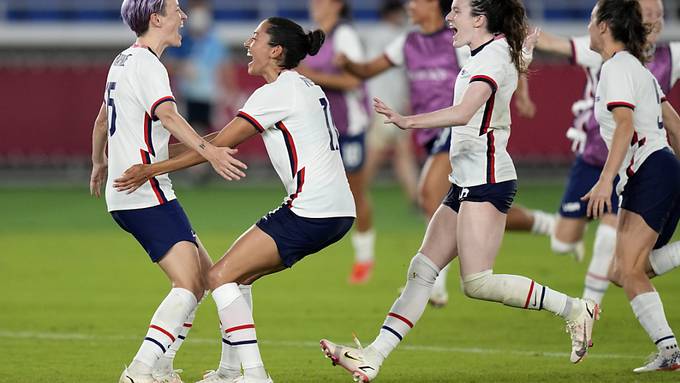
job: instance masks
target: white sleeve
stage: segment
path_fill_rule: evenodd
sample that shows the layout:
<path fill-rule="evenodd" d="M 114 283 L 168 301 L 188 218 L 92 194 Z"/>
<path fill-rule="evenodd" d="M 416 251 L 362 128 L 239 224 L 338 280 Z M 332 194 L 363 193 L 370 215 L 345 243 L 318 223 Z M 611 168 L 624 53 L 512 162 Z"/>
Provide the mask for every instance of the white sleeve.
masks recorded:
<path fill-rule="evenodd" d="M 364 50 L 360 38 L 354 29 L 348 25 L 344 24 L 339 26 L 338 26 L 334 36 L 334 46 L 337 52 L 343 54 L 352 61 L 357 62 L 364 62 Z"/>
<path fill-rule="evenodd" d="M 461 69 L 467 62 L 470 58 L 471 56 L 471 52 L 469 46 L 468 47 L 467 45 L 460 48 L 454 48 L 455 52 L 459 65 Z"/>
<path fill-rule="evenodd" d="M 481 60 L 476 60 L 475 65 L 471 65 L 467 68 L 471 76 L 469 82 L 481 81 L 486 83 L 491 87 L 493 92 L 496 92 L 500 83 L 505 75 L 505 65 L 501 65 L 501 61 L 493 51 L 492 53 L 479 58 Z"/>
<path fill-rule="evenodd" d="M 404 33 L 395 39 L 387 45 L 384 51 L 384 54 L 391 63 L 395 66 L 403 66 L 405 62 L 404 49 L 406 40 L 408 33 Z"/>
<path fill-rule="evenodd" d="M 672 68 L 671 77 L 671 88 L 680 78 L 680 41 L 675 41 L 670 43 L 671 61 Z"/>
<path fill-rule="evenodd" d="M 169 77 L 166 69 L 160 61 L 154 57 L 147 57 L 142 54 L 136 68 L 136 78 L 131 85 L 141 101 L 144 108 L 153 119 L 157 119 L 155 112 L 156 108 L 161 104 L 168 101 L 175 102 L 174 96 L 170 87 Z"/>
<path fill-rule="evenodd" d="M 590 36 L 571 37 L 570 41 L 572 49 L 572 61 L 578 65 L 589 68 L 599 68 L 602 64 L 602 60 L 601 55 L 590 49 Z"/>
<path fill-rule="evenodd" d="M 267 84 L 257 89 L 248 99 L 245 104 L 239 111 L 237 116 L 242 118 L 249 122 L 255 129 L 261 133 L 287 117 L 291 114 L 295 101 L 294 97 L 290 97 L 289 93 L 293 93 L 281 88 L 281 84 Z"/>
<path fill-rule="evenodd" d="M 600 86 L 603 91 L 603 95 L 602 103 L 603 101 L 610 112 L 617 107 L 626 107 L 634 110 L 636 106 L 635 93 L 635 82 L 633 78 L 632 70 L 627 67 L 624 62 L 611 62 L 610 64 L 603 67 L 600 77 Z"/>

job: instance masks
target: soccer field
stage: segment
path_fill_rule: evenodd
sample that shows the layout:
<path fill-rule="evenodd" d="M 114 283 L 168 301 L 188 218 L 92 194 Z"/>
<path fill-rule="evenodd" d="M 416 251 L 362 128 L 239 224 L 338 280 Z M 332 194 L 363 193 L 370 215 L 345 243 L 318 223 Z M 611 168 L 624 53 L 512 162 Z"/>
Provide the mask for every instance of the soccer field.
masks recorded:
<path fill-rule="evenodd" d="M 170 287 L 159 269 L 151 264 L 136 240 L 118 228 L 105 210 L 104 201 L 91 198 L 85 189 L 0 189 L 0 239 L 3 249 L 0 261 L 0 383 L 116 382 L 125 363 L 129 363 L 144 335 L 152 313 Z M 526 311 L 464 298 L 458 286 L 456 261 L 449 278 L 450 304 L 442 309 L 428 308 L 418 324 L 385 363 L 377 382 L 649 382 L 678 381 L 679 374 L 634 375 L 632 371 L 655 349 L 633 315 L 622 290 L 612 286 L 604 299 L 602 317 L 594 329 L 595 346 L 583 362 L 573 366 L 569 361 L 570 341 L 562 320 L 547 312 Z M 419 245 L 425 228 L 421 217 L 403 201 L 398 189 L 383 187 L 373 190 L 377 239 L 377 265 L 372 282 L 362 286 L 349 286 L 346 281 L 353 257 L 349 238 L 300 262 L 293 269 L 262 279 L 253 287 L 254 315 L 264 363 L 275 382 L 348 382 L 352 379 L 339 367 L 332 367 L 319 350 L 318 341 L 323 338 L 350 344 L 352 331 L 367 344 L 374 338 L 405 277 L 407 266 Z M 212 187 L 200 190 L 178 190 L 178 196 L 213 259 L 218 259 L 238 235 L 282 200 L 282 187 Z M 520 233 L 506 234 L 495 272 L 522 274 L 571 295 L 580 296 L 587 263 L 576 263 L 572 258 L 556 256 L 549 251 L 549 238 Z M 204 370 L 217 367 L 220 349 L 217 314 L 211 298 L 201 305 L 194 326 L 174 364 L 182 369 L 185 382 L 196 382 Z M 560 199 L 560 185 L 521 184 L 517 201 L 535 209 L 555 210 Z M 677 296 L 680 287 L 680 270 L 654 281 L 664 301 L 669 323 L 680 331 L 680 307 Z M 589 255 L 592 238 L 587 237 Z"/>

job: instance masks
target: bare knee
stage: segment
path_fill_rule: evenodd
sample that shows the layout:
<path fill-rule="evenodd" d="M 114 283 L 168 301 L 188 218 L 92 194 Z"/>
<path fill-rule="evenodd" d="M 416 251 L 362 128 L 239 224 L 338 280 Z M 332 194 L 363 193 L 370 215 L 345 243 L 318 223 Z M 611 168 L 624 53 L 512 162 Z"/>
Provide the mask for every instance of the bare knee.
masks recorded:
<path fill-rule="evenodd" d="M 205 285 L 203 278 L 199 275 L 185 275 L 172 281 L 172 285 L 176 288 L 182 288 L 191 291 L 195 296 L 197 301 L 201 300 L 206 290 Z"/>

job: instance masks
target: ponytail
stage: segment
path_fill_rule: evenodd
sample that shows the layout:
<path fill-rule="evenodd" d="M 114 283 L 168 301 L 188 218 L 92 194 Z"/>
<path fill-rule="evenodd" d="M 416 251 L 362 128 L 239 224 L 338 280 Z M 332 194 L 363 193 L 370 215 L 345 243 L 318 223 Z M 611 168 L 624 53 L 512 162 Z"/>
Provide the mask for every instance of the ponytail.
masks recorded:
<path fill-rule="evenodd" d="M 487 25 L 488 31 L 494 34 L 504 34 L 510 49 L 511 60 L 519 73 L 524 73 L 527 69 L 527 65 L 522 52 L 524 41 L 527 35 L 528 26 L 526 14 L 523 4 L 518 0 L 471 0 L 470 3 L 472 9 L 471 14 L 474 16 L 484 15 L 487 19 Z"/>
<path fill-rule="evenodd" d="M 637 0 L 599 0 L 597 6 L 596 20 L 598 23 L 605 22 L 611 31 L 612 36 L 615 40 L 624 44 L 627 51 L 640 60 L 643 64 L 649 61 L 649 53 L 652 51 L 647 40 L 647 36 L 651 33 L 652 27 L 644 24 L 642 20 L 641 8 Z"/>
<path fill-rule="evenodd" d="M 278 65 L 288 70 L 297 67 L 300 61 L 308 55 L 313 55 L 317 54 L 325 39 L 325 35 L 323 31 L 319 30 L 315 30 L 306 34 L 301 26 L 294 22 L 288 19 L 279 17 L 271 17 L 266 20 L 269 25 L 267 32 L 270 37 L 269 46 L 281 46 L 283 49 L 283 55 Z"/>

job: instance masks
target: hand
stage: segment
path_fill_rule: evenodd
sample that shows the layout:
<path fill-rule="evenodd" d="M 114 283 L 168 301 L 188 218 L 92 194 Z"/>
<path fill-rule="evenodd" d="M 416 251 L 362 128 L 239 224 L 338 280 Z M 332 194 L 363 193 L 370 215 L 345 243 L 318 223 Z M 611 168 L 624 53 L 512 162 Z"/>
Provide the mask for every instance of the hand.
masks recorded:
<path fill-rule="evenodd" d="M 210 162 L 216 172 L 221 176 L 227 180 L 239 180 L 247 175 L 240 169 L 246 170 L 247 166 L 243 163 L 231 155 L 238 153 L 238 149 L 234 149 L 227 147 L 214 147 L 213 155 L 211 157 Z"/>
<path fill-rule="evenodd" d="M 101 196 L 101 190 L 102 186 L 106 183 L 108 171 L 108 166 L 106 161 L 99 164 L 93 164 L 90 179 L 90 193 L 97 198 Z"/>
<path fill-rule="evenodd" d="M 393 110 L 385 104 L 378 97 L 373 99 L 374 103 L 373 106 L 375 111 L 380 114 L 384 115 L 387 119 L 383 123 L 387 124 L 391 123 L 404 130 L 408 129 L 407 122 L 406 118 Z"/>
<path fill-rule="evenodd" d="M 138 164 L 130 167 L 118 178 L 114 180 L 113 186 L 119 193 L 124 191 L 128 194 L 132 193 L 154 176 L 150 164 Z"/>
<path fill-rule="evenodd" d="M 536 106 L 528 95 L 521 95 L 517 94 L 515 98 L 515 106 L 520 116 L 531 119 L 535 116 L 536 112 Z"/>
<path fill-rule="evenodd" d="M 571 140 L 572 140 L 572 144 L 571 149 L 574 153 L 579 153 L 580 155 L 584 151 L 587 138 L 586 134 L 583 130 L 571 127 L 566 131 L 566 137 Z"/>
<path fill-rule="evenodd" d="M 535 27 L 532 29 L 530 28 L 526 37 L 523 43 L 523 50 L 526 54 L 531 55 L 533 54 L 533 51 L 537 43 L 541 33 L 541 28 Z"/>
<path fill-rule="evenodd" d="M 586 195 L 581 198 L 582 201 L 588 201 L 587 210 L 587 216 L 596 219 L 601 217 L 606 213 L 612 213 L 611 197 L 613 189 L 613 182 L 604 180 L 601 178 Z"/>
<path fill-rule="evenodd" d="M 334 58 L 333 62 L 335 66 L 341 69 L 345 69 L 350 63 L 350 60 L 342 53 L 338 53 Z"/>

